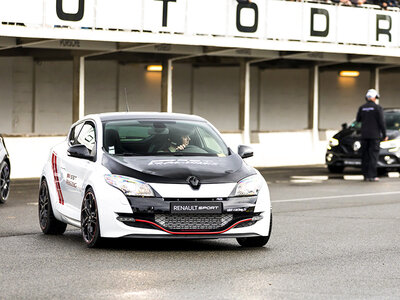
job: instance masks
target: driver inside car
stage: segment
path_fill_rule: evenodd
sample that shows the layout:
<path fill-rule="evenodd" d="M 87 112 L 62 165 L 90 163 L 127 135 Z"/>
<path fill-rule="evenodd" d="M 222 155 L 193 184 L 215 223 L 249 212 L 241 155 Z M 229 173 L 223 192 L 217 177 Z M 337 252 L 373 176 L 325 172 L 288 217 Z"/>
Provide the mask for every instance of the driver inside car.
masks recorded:
<path fill-rule="evenodd" d="M 183 151 L 189 144 L 191 139 L 190 139 L 189 135 L 185 135 L 173 136 L 173 135 L 169 137 L 168 142 L 169 140 L 169 145 L 167 149 L 166 150 L 170 152 L 172 152 Z"/>

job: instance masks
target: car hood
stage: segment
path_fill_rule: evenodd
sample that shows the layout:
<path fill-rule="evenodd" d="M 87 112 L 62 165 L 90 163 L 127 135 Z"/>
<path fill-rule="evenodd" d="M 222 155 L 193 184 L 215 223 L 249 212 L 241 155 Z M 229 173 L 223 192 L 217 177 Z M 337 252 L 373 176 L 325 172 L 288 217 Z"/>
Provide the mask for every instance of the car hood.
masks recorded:
<path fill-rule="evenodd" d="M 192 156 L 181 157 L 159 156 L 115 156 L 104 153 L 102 163 L 112 174 L 128 176 L 148 182 L 157 183 L 185 183 L 189 176 L 195 176 L 199 179 L 201 183 L 227 183 L 238 182 L 239 180 L 256 173 L 255 169 L 245 164 L 241 158 L 236 154 L 232 154 L 226 157 Z"/>
<path fill-rule="evenodd" d="M 361 133 L 359 130 L 355 130 L 350 128 L 348 128 L 338 132 L 338 133 L 334 135 L 334 138 L 338 139 L 339 141 L 344 139 L 360 140 L 361 138 Z M 387 130 L 387 135 L 389 139 L 389 140 L 398 139 L 400 138 L 400 132 L 397 130 Z"/>

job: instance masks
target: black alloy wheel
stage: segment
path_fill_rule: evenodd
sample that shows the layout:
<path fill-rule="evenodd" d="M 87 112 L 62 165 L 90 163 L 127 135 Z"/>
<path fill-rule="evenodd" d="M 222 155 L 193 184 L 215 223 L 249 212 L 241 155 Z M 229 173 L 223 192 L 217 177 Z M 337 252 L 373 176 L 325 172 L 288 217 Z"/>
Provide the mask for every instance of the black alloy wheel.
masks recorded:
<path fill-rule="evenodd" d="M 100 231 L 99 219 L 96 199 L 92 188 L 89 188 L 86 192 L 83 200 L 81 212 L 81 226 L 82 236 L 84 241 L 89 248 L 95 247 L 99 246 L 101 242 Z"/>
<path fill-rule="evenodd" d="M 265 246 L 268 242 L 270 238 L 272 227 L 272 213 L 270 216 L 270 224 L 269 229 L 268 236 L 253 237 L 243 238 L 237 238 L 237 241 L 241 246 L 246 247 L 261 247 Z"/>
<path fill-rule="evenodd" d="M 40 186 L 39 195 L 38 211 L 39 215 L 39 221 L 40 227 L 43 233 L 48 234 L 57 235 L 62 234 L 66 231 L 67 224 L 64 223 L 56 219 L 53 213 L 53 211 L 47 183 L 45 179 L 43 179 Z"/>
<path fill-rule="evenodd" d="M 9 195 L 10 189 L 10 169 L 8 163 L 4 160 L 0 165 L 0 203 L 5 203 L 7 200 Z"/>

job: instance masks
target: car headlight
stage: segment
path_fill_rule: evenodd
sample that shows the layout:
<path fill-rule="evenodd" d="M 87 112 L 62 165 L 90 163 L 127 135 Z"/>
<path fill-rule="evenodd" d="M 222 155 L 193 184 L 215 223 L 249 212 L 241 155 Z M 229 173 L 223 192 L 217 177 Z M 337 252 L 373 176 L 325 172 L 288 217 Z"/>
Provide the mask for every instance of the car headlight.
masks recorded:
<path fill-rule="evenodd" d="M 383 141 L 380 143 L 380 147 L 383 149 L 399 148 L 400 146 L 400 139 L 395 139 L 393 140 Z"/>
<path fill-rule="evenodd" d="M 120 190 L 127 196 L 134 196 L 151 197 L 155 196 L 153 191 L 150 185 L 140 180 L 129 177 L 119 175 L 105 174 L 104 177 L 106 182 L 110 185 Z"/>
<path fill-rule="evenodd" d="M 247 177 L 239 181 L 236 186 L 232 193 L 232 196 L 236 197 L 247 196 L 256 196 L 261 188 L 263 184 L 263 182 L 260 177 L 260 175 L 254 175 Z"/>
<path fill-rule="evenodd" d="M 339 145 L 339 140 L 335 138 L 331 138 L 329 141 L 329 145 L 330 147 L 334 147 Z"/>

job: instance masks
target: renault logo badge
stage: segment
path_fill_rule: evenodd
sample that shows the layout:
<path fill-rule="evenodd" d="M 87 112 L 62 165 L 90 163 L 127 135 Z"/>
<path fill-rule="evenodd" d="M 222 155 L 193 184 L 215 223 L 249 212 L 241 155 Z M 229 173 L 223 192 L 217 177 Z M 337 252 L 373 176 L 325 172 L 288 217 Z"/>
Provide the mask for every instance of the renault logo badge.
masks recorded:
<path fill-rule="evenodd" d="M 186 181 L 193 189 L 197 190 L 199 189 L 201 184 L 199 179 L 195 176 L 191 176 L 189 177 L 188 177 Z"/>
<path fill-rule="evenodd" d="M 356 143 L 355 141 L 353 145 L 353 149 L 356 153 L 361 147 L 361 145 L 360 141 L 356 141 Z"/>

